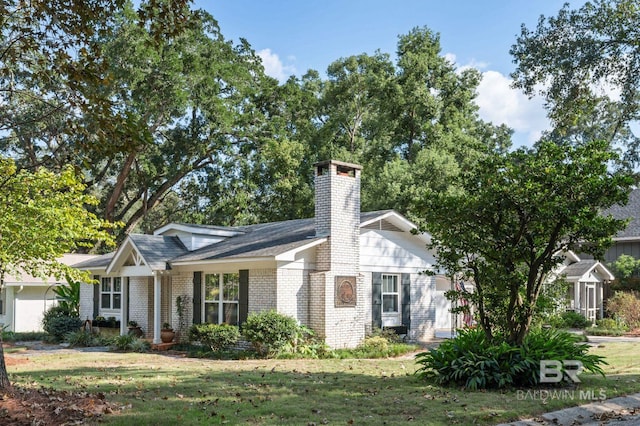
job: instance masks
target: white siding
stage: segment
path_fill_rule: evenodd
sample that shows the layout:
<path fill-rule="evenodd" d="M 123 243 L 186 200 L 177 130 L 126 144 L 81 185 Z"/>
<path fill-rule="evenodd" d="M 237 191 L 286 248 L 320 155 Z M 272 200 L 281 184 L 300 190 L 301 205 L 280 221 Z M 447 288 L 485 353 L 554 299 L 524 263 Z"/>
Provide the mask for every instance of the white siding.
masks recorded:
<path fill-rule="evenodd" d="M 406 232 L 400 232 L 376 230 L 367 230 L 360 235 L 360 265 L 361 271 L 384 272 L 403 272 L 407 273 L 420 272 L 432 267 L 436 261 L 431 253 L 426 251 L 423 242 Z"/>

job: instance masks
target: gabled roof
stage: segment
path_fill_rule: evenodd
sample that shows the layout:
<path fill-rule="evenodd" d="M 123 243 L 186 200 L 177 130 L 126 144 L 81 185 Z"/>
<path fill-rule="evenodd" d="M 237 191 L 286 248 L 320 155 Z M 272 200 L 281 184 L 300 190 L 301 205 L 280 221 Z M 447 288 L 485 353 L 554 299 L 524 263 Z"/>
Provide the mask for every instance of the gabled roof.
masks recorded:
<path fill-rule="evenodd" d="M 598 261 L 593 259 L 585 259 L 568 265 L 567 267 L 560 271 L 560 274 L 565 275 L 569 281 L 578 281 L 588 274 L 592 272 L 596 273 L 606 280 L 610 281 L 614 279 L 613 274 L 602 264 Z"/>
<path fill-rule="evenodd" d="M 630 193 L 628 203 L 625 205 L 615 205 L 604 211 L 604 214 L 610 214 L 617 219 L 630 219 L 630 220 L 626 228 L 618 233 L 614 239 L 619 241 L 630 240 L 640 240 L 640 189 L 635 189 Z"/>
<path fill-rule="evenodd" d="M 308 218 L 236 227 L 211 227 L 199 225 L 170 224 L 158 229 L 156 232 L 164 232 L 168 230 L 208 230 L 229 232 L 235 235 L 220 242 L 189 252 L 177 236 L 131 234 L 116 252 L 75 266 L 84 269 L 105 269 L 108 274 L 118 266 L 123 264 L 131 249 L 135 249 L 146 264 L 153 270 L 164 270 L 173 265 L 185 264 L 218 260 L 253 259 L 292 260 L 296 253 L 326 241 L 326 237 L 316 237 L 314 218 Z M 398 231 L 410 231 L 415 228 L 414 224 L 393 210 L 383 210 L 360 214 L 361 228 L 376 229 L 376 221 L 384 222 Z"/>

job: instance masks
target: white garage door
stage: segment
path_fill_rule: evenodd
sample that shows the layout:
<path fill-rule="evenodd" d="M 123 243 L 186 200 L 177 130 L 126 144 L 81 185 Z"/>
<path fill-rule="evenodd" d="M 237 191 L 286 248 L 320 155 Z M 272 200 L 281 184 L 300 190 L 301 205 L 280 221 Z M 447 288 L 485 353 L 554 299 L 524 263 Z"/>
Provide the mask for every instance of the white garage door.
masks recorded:
<path fill-rule="evenodd" d="M 50 288 L 41 286 L 25 287 L 20 292 L 16 289 L 14 304 L 14 317 L 15 321 L 14 332 L 21 332 L 42 331 L 42 323 L 43 313 L 50 307 L 55 305 L 54 294 Z"/>

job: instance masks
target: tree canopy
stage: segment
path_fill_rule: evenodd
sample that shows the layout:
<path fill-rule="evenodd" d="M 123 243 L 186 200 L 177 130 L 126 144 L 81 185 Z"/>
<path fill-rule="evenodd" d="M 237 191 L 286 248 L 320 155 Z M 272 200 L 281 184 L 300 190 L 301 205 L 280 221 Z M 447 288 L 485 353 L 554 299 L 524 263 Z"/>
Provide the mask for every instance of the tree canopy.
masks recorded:
<path fill-rule="evenodd" d="M 490 339 L 501 336 L 510 343 L 521 344 L 529 329 L 538 297 L 551 272 L 562 260 L 562 252 L 575 250 L 601 257 L 615 233 L 624 227 L 625 221 L 601 215 L 601 211 L 613 205 L 626 203 L 633 179 L 630 174 L 615 167 L 618 157 L 604 141 L 592 141 L 579 146 L 567 147 L 550 142 L 541 142 L 537 147 L 490 155 L 480 160 L 475 167 L 461 174 L 457 180 L 458 190 L 446 192 L 433 192 L 422 200 L 421 209 L 426 228 L 433 236 L 432 247 L 436 249 L 438 262 L 448 272 L 472 279 L 476 287 L 475 293 L 466 295 L 476 307 L 480 325 Z"/>
<path fill-rule="evenodd" d="M 629 125 L 640 118 L 640 48 L 638 44 L 640 21 L 640 6 L 636 0 L 594 0 L 573 11 L 567 3 L 555 17 L 540 17 L 536 28 L 532 30 L 523 25 L 521 32 L 511 50 L 517 67 L 512 75 L 515 86 L 532 96 L 538 92 L 544 97 L 549 116 L 554 124 L 553 137 L 562 143 L 583 141 L 591 139 L 602 139 L 625 148 L 627 162 L 632 166 L 640 164 L 638 153 L 639 140 Z"/>
<path fill-rule="evenodd" d="M 85 187 L 78 179 L 73 168 L 68 167 L 59 173 L 54 173 L 42 168 L 33 173 L 26 170 L 17 170 L 13 160 L 0 157 L 0 289 L 4 284 L 5 274 L 19 275 L 23 271 L 33 276 L 48 279 L 52 276 L 59 280 L 65 277 L 86 282 L 92 281 L 87 271 L 80 271 L 60 262 L 59 259 L 63 254 L 77 251 L 81 246 L 92 246 L 99 240 L 113 246 L 114 242 L 109 230 L 113 227 L 86 209 L 97 203 L 97 199 L 85 193 Z M 0 387 L 5 387 L 9 384 L 1 348 L 0 357 L 2 361 L 0 368 Z"/>

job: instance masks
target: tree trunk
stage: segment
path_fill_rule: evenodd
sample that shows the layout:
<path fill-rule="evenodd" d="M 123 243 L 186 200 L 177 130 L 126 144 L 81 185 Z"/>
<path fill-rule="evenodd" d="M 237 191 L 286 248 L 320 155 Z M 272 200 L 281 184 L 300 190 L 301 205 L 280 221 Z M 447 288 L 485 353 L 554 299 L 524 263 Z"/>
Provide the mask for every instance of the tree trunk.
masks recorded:
<path fill-rule="evenodd" d="M 0 389 L 7 389 L 11 387 L 10 381 L 9 380 L 5 362 L 3 346 L 3 341 L 2 336 L 0 331 Z"/>

